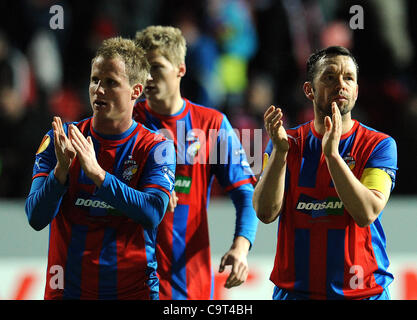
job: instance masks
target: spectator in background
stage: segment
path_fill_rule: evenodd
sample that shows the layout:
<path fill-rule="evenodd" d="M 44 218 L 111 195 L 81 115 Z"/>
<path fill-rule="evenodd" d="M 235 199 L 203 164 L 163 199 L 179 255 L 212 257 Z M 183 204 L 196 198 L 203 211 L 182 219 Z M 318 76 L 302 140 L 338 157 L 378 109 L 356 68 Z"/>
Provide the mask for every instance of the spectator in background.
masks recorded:
<path fill-rule="evenodd" d="M 183 91 L 187 93 L 187 97 L 191 100 L 198 101 L 203 105 L 218 108 L 222 105 L 225 97 L 225 89 L 223 88 L 221 79 L 219 75 L 219 49 L 216 40 L 208 33 L 204 32 L 203 28 L 197 23 L 195 13 L 185 10 L 180 13 L 176 24 L 181 30 L 187 42 L 187 50 L 186 63 L 188 67 L 187 75 L 181 83 Z"/>
<path fill-rule="evenodd" d="M 240 134 L 241 142 L 242 143 L 248 158 L 248 161 L 255 175 L 259 175 L 262 169 L 261 165 L 262 161 L 261 156 L 266 146 L 269 139 L 267 134 L 263 127 L 263 117 L 265 105 L 270 105 L 274 103 L 274 82 L 272 77 L 267 74 L 258 74 L 250 76 L 248 88 L 245 92 L 246 93 L 243 105 L 239 107 L 237 106 L 229 112 L 233 128 L 238 129 Z M 250 136 L 249 142 L 243 133 L 245 131 L 249 130 Z M 262 144 L 258 144 L 261 140 Z M 259 130 L 261 131 L 259 136 Z"/>
<path fill-rule="evenodd" d="M 45 114 L 36 108 L 34 99 L 32 77 L 28 61 L 24 55 L 16 48 L 11 45 L 5 35 L 0 31 L 0 151 L 0 198 L 16 198 L 20 197 L 27 192 L 27 186 L 30 181 L 31 172 L 30 168 L 31 160 L 34 150 L 34 146 L 42 135 L 38 129 L 49 120 Z"/>
<path fill-rule="evenodd" d="M 227 112 L 228 107 L 232 108 L 242 103 L 245 91 L 248 84 L 248 67 L 250 59 L 255 55 L 258 47 L 258 35 L 252 17 L 251 7 L 246 0 L 207 0 L 208 22 L 213 30 L 214 35 L 219 47 L 220 54 L 219 61 L 219 72 L 221 80 L 221 85 L 224 89 L 226 97 L 226 109 L 223 111 Z"/>

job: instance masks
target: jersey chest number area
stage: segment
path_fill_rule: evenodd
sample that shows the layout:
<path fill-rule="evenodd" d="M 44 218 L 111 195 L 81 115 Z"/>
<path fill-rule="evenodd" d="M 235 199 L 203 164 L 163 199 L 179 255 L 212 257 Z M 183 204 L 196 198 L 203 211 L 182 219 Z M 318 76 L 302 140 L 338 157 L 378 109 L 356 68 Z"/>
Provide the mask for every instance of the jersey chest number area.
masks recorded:
<path fill-rule="evenodd" d="M 303 159 L 299 168 L 292 167 L 299 172 L 290 182 L 288 193 L 289 206 L 294 213 L 294 217 L 297 227 L 309 228 L 316 223 L 322 223 L 326 224 L 331 228 L 343 228 L 346 222 L 344 206 L 343 202 L 338 197 L 325 162 L 319 155 L 315 158 L 307 159 Z"/>

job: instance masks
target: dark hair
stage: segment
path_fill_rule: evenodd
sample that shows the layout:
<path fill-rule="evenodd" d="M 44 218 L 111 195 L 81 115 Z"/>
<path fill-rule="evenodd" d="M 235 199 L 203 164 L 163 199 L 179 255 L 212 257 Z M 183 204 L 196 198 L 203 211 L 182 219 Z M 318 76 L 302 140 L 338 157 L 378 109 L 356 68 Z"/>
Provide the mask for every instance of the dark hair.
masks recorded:
<path fill-rule="evenodd" d="M 307 81 L 313 82 L 315 75 L 317 71 L 317 63 L 320 59 L 324 57 L 338 55 L 349 56 L 353 61 L 356 67 L 356 74 L 359 75 L 359 67 L 355 58 L 352 54 L 347 48 L 340 46 L 331 46 L 324 49 L 317 51 L 310 56 L 307 62 Z"/>

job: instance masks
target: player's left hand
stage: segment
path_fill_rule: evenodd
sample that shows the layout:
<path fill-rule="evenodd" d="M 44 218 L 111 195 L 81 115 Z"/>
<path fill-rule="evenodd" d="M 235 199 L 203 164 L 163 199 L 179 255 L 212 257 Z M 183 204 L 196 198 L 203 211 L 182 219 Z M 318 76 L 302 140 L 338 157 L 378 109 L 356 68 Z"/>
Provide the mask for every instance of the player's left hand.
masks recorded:
<path fill-rule="evenodd" d="M 247 261 L 247 257 L 249 245 L 243 242 L 245 241 L 248 243 L 250 242 L 242 237 L 237 237 L 240 238 L 238 242 L 235 242 L 231 249 L 222 257 L 221 262 L 219 268 L 219 273 L 222 273 L 227 265 L 231 265 L 232 269 L 230 274 L 225 283 L 224 287 L 229 289 L 240 285 L 246 281 L 249 271 L 249 269 Z"/>
<path fill-rule="evenodd" d="M 325 132 L 322 139 L 322 148 L 323 154 L 327 157 L 337 155 L 339 154 L 339 144 L 342 132 L 342 121 L 340 111 L 338 107 L 336 102 L 332 102 L 332 119 L 327 115 L 324 120 Z"/>
<path fill-rule="evenodd" d="M 105 177 L 105 172 L 98 164 L 91 136 L 85 137 L 75 125 L 71 124 L 69 127 L 71 134 L 71 142 L 75 149 L 81 166 L 87 176 L 99 187 L 100 187 Z"/>
<path fill-rule="evenodd" d="M 68 137 L 65 133 L 63 126 L 62 121 L 60 117 L 54 117 L 52 124 L 54 137 L 55 153 L 57 162 L 56 166 L 54 170 L 55 177 L 59 180 L 61 184 L 65 184 L 69 170 L 70 166 L 76 155 L 76 151 L 72 145 L 70 141 L 70 131 Z"/>

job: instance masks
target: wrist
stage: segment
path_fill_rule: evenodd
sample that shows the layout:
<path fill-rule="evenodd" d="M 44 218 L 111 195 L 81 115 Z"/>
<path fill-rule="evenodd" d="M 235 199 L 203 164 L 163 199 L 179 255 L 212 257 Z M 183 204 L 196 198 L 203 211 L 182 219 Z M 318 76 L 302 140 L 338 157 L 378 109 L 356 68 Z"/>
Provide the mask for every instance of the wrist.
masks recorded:
<path fill-rule="evenodd" d="M 333 151 L 335 152 L 326 153 L 328 154 L 324 153 L 324 155 L 326 160 L 331 161 L 335 161 L 340 159 L 341 157 L 338 151 Z"/>
<path fill-rule="evenodd" d="M 91 179 L 98 188 L 100 188 L 103 183 L 105 179 L 106 173 L 107 172 L 102 169 L 103 168 L 99 168 L 94 174 L 90 174 L 89 178 Z"/>
<path fill-rule="evenodd" d="M 250 243 L 249 240 L 242 236 L 237 236 L 234 240 L 232 245 L 231 248 L 232 249 L 237 249 L 241 251 L 248 252 L 250 247 Z"/>
<path fill-rule="evenodd" d="M 271 159 L 272 157 L 278 161 L 282 162 L 286 162 L 287 154 L 288 156 L 288 151 L 281 150 L 275 146 L 274 146 L 273 150 L 271 154 Z"/>
<path fill-rule="evenodd" d="M 57 164 L 54 169 L 54 174 L 55 178 L 59 181 L 60 184 L 65 185 L 65 184 L 67 180 L 67 176 L 69 171 L 63 168 L 58 164 Z"/>

